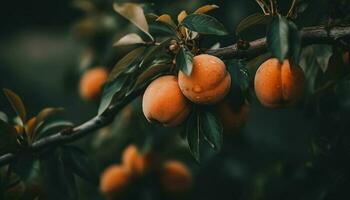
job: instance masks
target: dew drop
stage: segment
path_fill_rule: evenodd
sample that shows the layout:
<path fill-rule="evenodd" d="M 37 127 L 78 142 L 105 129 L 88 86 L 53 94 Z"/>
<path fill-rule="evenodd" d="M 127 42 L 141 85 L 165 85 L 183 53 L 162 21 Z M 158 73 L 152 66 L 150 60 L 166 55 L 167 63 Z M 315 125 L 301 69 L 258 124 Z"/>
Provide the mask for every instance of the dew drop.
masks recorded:
<path fill-rule="evenodd" d="M 199 85 L 195 85 L 193 89 L 194 92 L 197 93 L 201 92 L 202 90 L 202 89 Z"/>

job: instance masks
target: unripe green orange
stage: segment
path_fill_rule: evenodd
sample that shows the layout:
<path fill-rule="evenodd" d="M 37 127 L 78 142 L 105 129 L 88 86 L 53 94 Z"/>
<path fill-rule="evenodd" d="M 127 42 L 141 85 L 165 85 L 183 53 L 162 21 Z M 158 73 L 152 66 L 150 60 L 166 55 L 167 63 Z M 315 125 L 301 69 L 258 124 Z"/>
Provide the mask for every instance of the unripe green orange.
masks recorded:
<path fill-rule="evenodd" d="M 288 106 L 294 103 L 302 96 L 304 88 L 304 73 L 300 66 L 291 66 L 290 62 L 286 60 L 281 64 L 277 59 L 273 58 L 264 62 L 258 69 L 255 76 L 255 81 L 254 83 L 256 95 L 262 105 L 273 108 L 280 107 Z"/>
<path fill-rule="evenodd" d="M 222 60 L 214 56 L 205 54 L 201 54 L 193 58 L 193 65 L 192 72 L 190 76 L 188 76 L 184 73 L 181 70 L 178 75 L 179 83 L 181 90 L 186 97 L 193 102 L 199 104 L 213 104 L 220 101 L 226 96 L 229 91 L 231 83 L 231 79 L 230 75 L 226 70 L 226 66 Z"/>
<path fill-rule="evenodd" d="M 177 77 L 171 75 L 167 75 L 158 78 L 151 83 L 147 88 L 143 96 L 142 106 L 143 112 L 148 121 L 153 122 L 159 122 L 165 126 L 170 127 L 176 126 L 182 123 L 186 119 L 188 115 L 190 110 L 190 106 L 187 100 L 182 93 L 178 85 Z"/>

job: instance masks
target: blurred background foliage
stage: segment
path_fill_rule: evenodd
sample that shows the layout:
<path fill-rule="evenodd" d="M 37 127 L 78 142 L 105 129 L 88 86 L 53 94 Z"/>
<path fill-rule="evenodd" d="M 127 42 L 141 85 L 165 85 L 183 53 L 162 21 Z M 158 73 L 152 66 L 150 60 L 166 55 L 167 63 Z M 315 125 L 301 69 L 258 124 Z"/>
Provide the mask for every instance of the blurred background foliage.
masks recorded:
<path fill-rule="evenodd" d="M 349 199 L 348 189 L 350 178 L 350 143 L 348 134 L 349 112 L 349 103 L 345 101 L 349 96 L 336 92 L 330 93 L 318 103 L 321 107 L 315 108 L 306 104 L 291 108 L 274 110 L 265 108 L 253 101 L 251 106 L 249 118 L 245 127 L 240 134 L 225 136 L 223 149 L 218 155 L 208 152 L 199 166 L 189 155 L 186 144 L 175 133 L 182 130 L 154 127 L 147 123 L 140 109 L 140 99 L 136 100 L 122 111 L 111 125 L 100 130 L 77 142 L 94 160 L 99 173 L 112 163 L 119 163 L 121 152 L 130 143 L 135 143 L 145 151 L 151 146 L 166 157 L 179 159 L 191 166 L 196 180 L 195 187 L 190 199 Z M 66 108 L 66 115 L 77 124 L 84 122 L 96 114 L 98 102 L 85 102 L 79 97 L 78 88 L 79 77 L 87 68 L 102 64 L 110 69 L 129 49 L 125 48 L 113 48 L 112 44 L 124 35 L 137 29 L 112 10 L 112 2 L 131 2 L 144 3 L 145 10 L 159 14 L 167 13 L 175 17 L 181 10 L 191 11 L 202 5 L 213 3 L 221 7 L 213 13 L 225 26 L 231 34 L 223 37 L 207 37 L 203 43 L 207 48 L 219 41 L 224 46 L 235 43 L 238 39 L 233 32 L 241 19 L 260 10 L 253 0 L 183 0 L 125 1 L 99 0 L 53 1 L 39 0 L 35 1 L 5 1 L 0 8 L 1 31 L 0 36 L 0 88 L 10 88 L 18 93 L 23 99 L 31 116 L 44 107 L 50 106 Z M 296 23 L 301 27 L 328 23 L 330 16 L 332 20 L 345 17 L 350 12 L 348 0 L 310 0 L 310 4 L 306 11 L 299 17 Z M 81 199 L 102 199 L 97 187 L 83 181 L 79 181 Z M 265 27 L 257 27 L 246 32 L 243 39 L 252 40 L 265 35 Z M 9 105 L 5 103 L 5 97 L 0 95 L 0 110 L 10 113 Z M 287 12 L 292 0 L 279 1 L 281 11 Z M 338 90 L 349 91 L 348 83 L 338 86 Z M 151 198 L 144 196 L 150 193 L 140 193 L 140 199 Z M 338 94 L 342 97 L 343 101 L 339 103 Z"/>

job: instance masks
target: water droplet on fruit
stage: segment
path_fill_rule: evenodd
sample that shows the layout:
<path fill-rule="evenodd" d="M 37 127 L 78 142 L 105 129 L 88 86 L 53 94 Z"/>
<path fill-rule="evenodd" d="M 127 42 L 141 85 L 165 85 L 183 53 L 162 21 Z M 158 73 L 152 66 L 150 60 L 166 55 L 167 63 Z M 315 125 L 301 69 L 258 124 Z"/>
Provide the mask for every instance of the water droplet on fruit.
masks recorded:
<path fill-rule="evenodd" d="M 195 85 L 193 89 L 194 92 L 197 93 L 201 92 L 202 90 L 202 89 L 199 85 Z"/>

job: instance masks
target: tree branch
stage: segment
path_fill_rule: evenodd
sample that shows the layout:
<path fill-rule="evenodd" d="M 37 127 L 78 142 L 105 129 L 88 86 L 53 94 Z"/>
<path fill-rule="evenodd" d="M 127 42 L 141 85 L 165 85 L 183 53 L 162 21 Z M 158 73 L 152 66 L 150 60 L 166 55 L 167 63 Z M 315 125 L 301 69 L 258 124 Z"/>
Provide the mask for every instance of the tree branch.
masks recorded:
<path fill-rule="evenodd" d="M 308 27 L 301 30 L 300 32 L 302 40 L 302 45 L 305 46 L 312 44 L 332 44 L 340 39 L 350 40 L 350 27 L 348 26 L 344 27 L 338 26 L 328 29 L 326 27 L 316 26 L 314 27 Z M 206 51 L 206 53 L 214 55 L 219 57 L 226 58 L 252 58 L 257 56 L 267 51 L 266 38 L 260 38 L 249 43 L 250 47 L 244 50 L 243 49 L 239 49 L 237 44 L 213 50 Z"/>
<path fill-rule="evenodd" d="M 117 113 L 136 98 L 142 94 L 146 86 L 145 86 L 136 90 L 111 106 L 101 115 L 95 117 L 84 123 L 69 130 L 64 130 L 53 135 L 41 139 L 35 142 L 30 146 L 30 150 L 37 152 L 44 149 L 58 145 L 72 142 L 94 131 L 111 123 Z M 323 27 L 308 27 L 301 30 L 302 44 L 304 46 L 312 44 L 331 44 L 340 39 L 346 40 L 350 39 L 350 27 L 344 27 L 338 26 L 330 29 Z M 239 49 L 236 44 L 227 47 L 206 51 L 206 53 L 225 58 L 250 58 L 255 57 L 267 51 L 266 42 L 266 38 L 261 38 L 249 43 L 250 47 L 248 49 L 244 50 Z M 16 158 L 15 153 L 8 153 L 0 157 L 0 166 L 6 165 Z"/>

